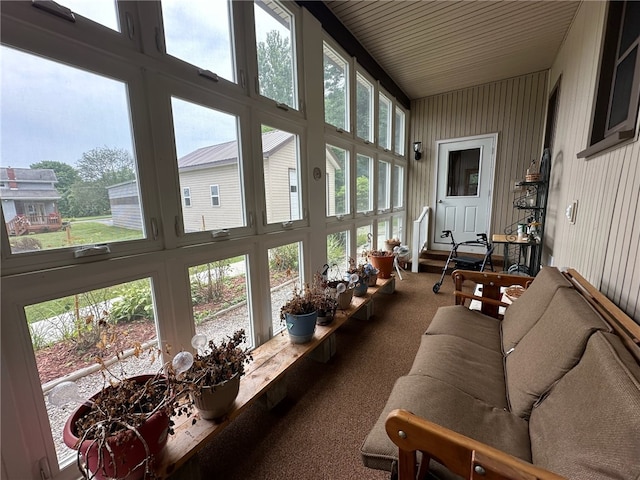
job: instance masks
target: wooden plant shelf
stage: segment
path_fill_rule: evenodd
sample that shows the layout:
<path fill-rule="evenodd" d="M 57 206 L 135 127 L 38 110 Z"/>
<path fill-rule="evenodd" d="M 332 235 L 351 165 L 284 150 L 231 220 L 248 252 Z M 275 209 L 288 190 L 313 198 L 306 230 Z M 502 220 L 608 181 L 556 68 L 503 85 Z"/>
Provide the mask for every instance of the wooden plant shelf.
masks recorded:
<path fill-rule="evenodd" d="M 326 326 L 317 326 L 313 339 L 306 344 L 294 344 L 290 342 L 288 334 L 284 332 L 278 334 L 263 344 L 255 348 L 252 353 L 253 360 L 246 368 L 245 374 L 241 379 L 239 393 L 231 412 L 218 423 L 198 418 L 195 424 L 191 424 L 194 417 L 188 418 L 184 415 L 174 418 L 174 435 L 170 436 L 166 447 L 157 462 L 155 473 L 160 478 L 166 478 L 173 474 L 238 416 L 260 398 L 264 396 L 270 408 L 285 396 L 283 382 L 279 382 L 290 368 L 307 355 L 316 354 L 316 350 L 325 349 L 318 359 L 326 362 L 333 354 L 335 347 L 334 332 L 350 318 L 368 319 L 373 310 L 373 297 L 378 293 L 393 293 L 395 286 L 395 277 L 388 279 L 378 279 L 376 287 L 369 287 L 366 296 L 353 298 L 350 308 L 346 310 L 339 310 L 331 324 Z"/>

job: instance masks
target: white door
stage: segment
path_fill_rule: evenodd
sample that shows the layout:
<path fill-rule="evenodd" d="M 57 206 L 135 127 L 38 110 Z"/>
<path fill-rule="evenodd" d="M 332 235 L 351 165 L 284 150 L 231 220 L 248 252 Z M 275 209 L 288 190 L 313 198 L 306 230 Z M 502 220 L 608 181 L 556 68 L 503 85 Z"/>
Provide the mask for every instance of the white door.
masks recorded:
<path fill-rule="evenodd" d="M 432 247 L 437 250 L 447 250 L 451 248 L 451 238 L 441 238 L 442 230 L 451 230 L 456 243 L 476 240 L 479 233 L 486 233 L 489 239 L 491 201 L 493 186 L 495 155 L 495 148 L 497 141 L 497 134 L 448 140 L 437 142 L 438 161 L 437 166 L 437 183 L 435 209 L 435 227 Z M 484 248 L 460 248 L 463 251 L 484 253 Z"/>

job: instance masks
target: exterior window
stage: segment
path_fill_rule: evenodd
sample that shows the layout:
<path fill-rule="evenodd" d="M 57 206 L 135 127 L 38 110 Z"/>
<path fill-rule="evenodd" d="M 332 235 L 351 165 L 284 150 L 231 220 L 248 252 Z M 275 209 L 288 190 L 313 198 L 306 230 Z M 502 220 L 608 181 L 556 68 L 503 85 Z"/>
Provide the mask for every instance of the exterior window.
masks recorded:
<path fill-rule="evenodd" d="M 183 211 L 183 228 L 186 233 L 229 228 L 238 228 L 246 225 L 245 218 L 244 199 L 240 153 L 238 146 L 238 120 L 236 116 L 193 103 L 174 97 L 172 101 L 173 120 L 179 179 L 182 190 L 189 184 L 192 208 Z M 224 189 L 227 201 L 221 206 L 219 195 L 220 189 Z M 208 205 L 221 207 L 213 211 Z"/>
<path fill-rule="evenodd" d="M 295 134 L 263 125 L 262 130 L 262 149 L 267 223 L 287 222 L 301 219 L 301 189 L 299 173 L 300 169 L 299 143 L 298 138 Z"/>
<path fill-rule="evenodd" d="M 394 149 L 395 153 L 400 155 L 404 155 L 405 151 L 405 114 L 400 108 L 396 106 L 395 111 L 395 124 Z"/>
<path fill-rule="evenodd" d="M 395 239 L 399 239 L 402 240 L 403 238 L 403 217 L 399 216 L 394 216 L 392 219 L 392 233 L 391 237 Z"/>
<path fill-rule="evenodd" d="M 391 176 L 390 163 L 386 161 L 380 160 L 378 163 L 378 210 L 386 210 L 390 208 L 390 194 Z"/>
<path fill-rule="evenodd" d="M 219 186 L 217 185 L 211 185 L 210 188 L 211 201 L 211 205 L 215 207 L 219 207 L 220 205 L 220 201 Z"/>
<path fill-rule="evenodd" d="M 391 100 L 381 93 L 379 95 L 379 105 L 378 128 L 378 145 L 387 150 L 391 150 L 392 130 L 392 104 Z"/>
<path fill-rule="evenodd" d="M 300 268 L 302 256 L 302 244 L 298 242 L 279 246 L 268 250 L 271 306 L 272 322 L 272 334 L 274 335 L 283 330 L 284 326 L 280 319 L 280 310 L 293 289 L 293 285 L 297 284 L 300 288 L 300 283 L 301 273 Z"/>
<path fill-rule="evenodd" d="M 24 310 L 28 325 L 43 394 L 48 395 L 61 378 L 71 375 L 79 377 L 75 382 L 82 398 L 87 398 L 95 393 L 96 385 L 103 385 L 102 373 L 97 367 L 95 358 L 99 357 L 108 364 L 121 351 L 123 359 L 112 371 L 121 378 L 144 373 L 156 373 L 162 367 L 162 361 L 150 352 L 158 347 L 151 279 L 145 278 L 135 281 L 77 294 L 27 306 Z M 63 442 L 62 430 L 69 413 L 70 405 L 56 406 L 47 400 L 46 405 L 53 439 L 55 444 L 58 462 L 62 465 L 75 459 L 76 451 L 69 449 Z M 135 356 L 136 345 L 140 345 L 145 353 L 139 356 Z M 115 376 L 105 371 L 107 377 L 115 380 Z"/>
<path fill-rule="evenodd" d="M 168 54 L 213 73 L 230 81 L 235 81 L 235 72 L 233 56 L 233 42 L 231 29 L 230 2 L 223 0 L 214 1 L 208 0 L 191 0 L 187 2 L 179 0 L 163 0 L 161 4 L 166 48 Z"/>
<path fill-rule="evenodd" d="M 371 224 L 358 227 L 356 231 L 356 243 L 357 241 L 356 250 L 359 257 L 364 250 L 373 250 L 372 239 L 372 226 Z"/>
<path fill-rule="evenodd" d="M 89 2 L 85 0 L 63 0 L 58 3 L 68 8 L 73 12 L 89 19 L 116 31 L 120 31 L 117 7 L 117 2 L 110 0 L 95 0 Z"/>
<path fill-rule="evenodd" d="M 0 157 L 0 179 L 10 187 L 1 191 L 2 205 L 12 253 L 21 253 L 36 250 L 48 250 L 95 243 L 97 237 L 103 243 L 145 238 L 129 107 L 128 87 L 126 83 L 10 48 L 1 46 L 2 68 L 0 87 L 0 115 L 2 146 Z M 41 204 L 39 208 L 28 208 L 35 203 Z"/>
<path fill-rule="evenodd" d="M 390 225 L 389 219 L 385 219 L 379 221 L 377 225 L 378 230 L 377 241 L 377 249 L 384 249 L 385 245 L 385 241 L 391 238 L 389 229 Z"/>
<path fill-rule="evenodd" d="M 258 67 L 259 89 L 260 94 L 277 102 L 295 109 L 298 108 L 297 93 L 294 16 L 278 2 L 271 0 L 255 0 L 254 6 Z"/>
<path fill-rule="evenodd" d="M 183 190 L 183 196 L 184 206 L 187 207 L 191 207 L 191 192 L 189 187 L 185 187 L 181 190 Z"/>
<path fill-rule="evenodd" d="M 350 212 L 349 199 L 349 152 L 344 149 L 327 144 L 326 153 L 326 168 L 327 190 L 327 216 L 344 215 Z"/>
<path fill-rule="evenodd" d="M 589 147 L 578 154 L 578 158 L 587 157 L 623 141 L 634 137 L 639 106 L 640 88 L 640 3 L 635 1 L 625 1 L 623 2 L 609 2 L 606 27 L 595 103 Z"/>
<path fill-rule="evenodd" d="M 361 154 L 357 154 L 356 171 L 356 194 L 357 212 L 362 213 L 373 211 L 373 158 Z"/>
<path fill-rule="evenodd" d="M 252 328 L 251 312 L 248 307 L 247 256 L 241 256 L 214 261 L 189 268 L 189 274 L 195 333 L 205 335 L 208 341 L 213 340 L 217 345 L 224 341 L 239 329 L 244 329 L 249 340 L 253 337 L 250 333 Z"/>
<path fill-rule="evenodd" d="M 394 165 L 393 186 L 393 200 L 392 204 L 395 209 L 400 208 L 404 206 L 404 167 L 400 165 Z"/>
<path fill-rule="evenodd" d="M 325 43 L 324 46 L 324 95 L 325 117 L 325 122 L 345 131 L 350 131 L 349 120 L 348 62 Z"/>
<path fill-rule="evenodd" d="M 357 136 L 369 142 L 374 142 L 373 116 L 374 108 L 374 87 L 365 77 L 358 73 L 356 79 L 356 120 Z"/>
<path fill-rule="evenodd" d="M 340 280 L 348 267 L 349 253 L 349 231 L 342 231 L 338 232 L 332 233 L 327 236 L 327 262 L 331 269 L 330 275 L 337 276 Z"/>

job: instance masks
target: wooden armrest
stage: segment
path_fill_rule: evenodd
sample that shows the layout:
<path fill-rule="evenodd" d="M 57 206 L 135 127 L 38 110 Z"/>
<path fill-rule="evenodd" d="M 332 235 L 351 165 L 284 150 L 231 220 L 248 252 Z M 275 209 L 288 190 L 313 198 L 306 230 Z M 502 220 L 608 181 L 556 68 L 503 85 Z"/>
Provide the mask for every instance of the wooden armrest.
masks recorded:
<path fill-rule="evenodd" d="M 564 477 L 531 464 L 506 453 L 417 416 L 405 410 L 397 409 L 388 414 L 385 426 L 389 437 L 399 448 L 398 480 L 415 480 L 417 471 L 417 450 L 423 453 L 420 474 L 426 474 L 430 458 L 436 460 L 452 472 L 470 480 L 490 479 L 501 480 L 563 480 Z"/>

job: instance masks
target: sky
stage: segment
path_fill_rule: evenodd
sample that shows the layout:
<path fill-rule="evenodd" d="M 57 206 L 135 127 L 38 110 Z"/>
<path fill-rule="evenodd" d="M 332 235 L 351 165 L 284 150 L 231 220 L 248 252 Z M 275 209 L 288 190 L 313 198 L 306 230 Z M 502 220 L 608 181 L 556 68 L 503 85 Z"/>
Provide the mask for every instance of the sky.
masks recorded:
<path fill-rule="evenodd" d="M 133 140 L 126 81 L 109 78 L 11 48 L 3 45 L 0 49 L 0 165 L 27 168 L 33 163 L 48 160 L 75 165 L 83 153 L 99 147 L 121 148 L 133 153 Z M 168 53 L 216 73 L 222 77 L 232 79 L 233 69 L 229 45 L 229 25 L 226 2 L 218 0 L 165 0 L 162 5 Z M 200 147 L 236 139 L 236 122 L 233 116 L 194 104 L 174 99 L 172 103 L 176 135 L 177 152 L 180 157 Z M 112 0 L 60 0 L 61 4 L 106 26 L 117 29 L 117 18 Z M 258 19 L 261 25 L 257 33 L 259 41 L 270 27 L 265 20 Z"/>

